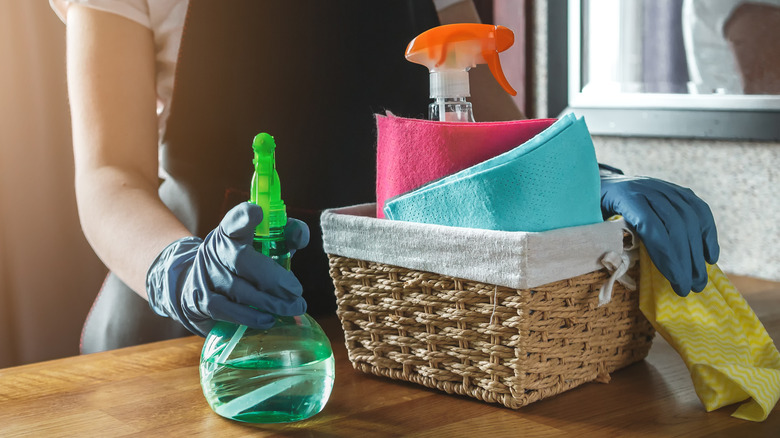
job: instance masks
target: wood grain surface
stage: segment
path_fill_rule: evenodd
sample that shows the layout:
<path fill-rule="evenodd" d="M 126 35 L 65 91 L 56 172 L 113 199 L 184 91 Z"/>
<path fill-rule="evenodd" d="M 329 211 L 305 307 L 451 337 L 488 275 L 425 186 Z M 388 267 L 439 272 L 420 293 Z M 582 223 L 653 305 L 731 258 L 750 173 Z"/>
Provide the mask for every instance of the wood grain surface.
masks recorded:
<path fill-rule="evenodd" d="M 609 384 L 591 383 L 514 411 L 507 408 L 355 371 L 347 359 L 341 329 L 335 316 L 319 320 L 332 339 L 336 361 L 336 383 L 330 400 L 323 412 L 304 422 L 274 425 L 250 425 L 221 418 L 210 410 L 201 392 L 197 367 L 203 339 L 191 337 L 0 370 L 0 436 L 190 436 L 373 437 L 396 436 L 433 437 L 499 437 L 508 436 L 539 437 L 555 436 L 598 437 L 780 437 L 780 407 L 776 407 L 765 422 L 755 423 L 730 417 L 737 404 L 706 414 L 694 391 L 686 367 L 673 349 L 658 336 L 647 359 L 614 373 Z M 775 341 L 780 338 L 780 283 L 730 276 L 734 284 L 741 290 Z"/>

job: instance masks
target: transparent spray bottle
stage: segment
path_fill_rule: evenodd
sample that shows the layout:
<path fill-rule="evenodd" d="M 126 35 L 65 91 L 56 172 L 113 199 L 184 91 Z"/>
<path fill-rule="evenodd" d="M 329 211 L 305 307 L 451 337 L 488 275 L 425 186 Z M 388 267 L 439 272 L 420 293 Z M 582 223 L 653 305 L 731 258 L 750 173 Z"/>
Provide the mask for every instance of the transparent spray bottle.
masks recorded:
<path fill-rule="evenodd" d="M 409 61 L 427 66 L 430 73 L 430 97 L 434 100 L 429 106 L 428 118 L 432 120 L 456 122 L 474 122 L 472 104 L 465 99 L 470 96 L 469 77 L 468 70 L 479 64 L 487 64 L 493 75 L 503 89 L 513 96 L 517 94 L 507 81 L 500 64 L 499 53 L 508 49 L 514 42 L 514 33 L 504 26 L 469 23 L 462 23 L 439 26 L 425 31 L 412 40 L 407 47 L 405 56 Z"/>
<path fill-rule="evenodd" d="M 334 380 L 334 360 L 329 340 L 317 322 L 307 314 L 293 317 L 277 317 L 274 326 L 266 330 L 257 330 L 225 322 L 218 322 L 207 336 L 201 353 L 200 376 L 202 390 L 211 408 L 221 416 L 240 421 L 256 423 L 273 423 L 297 421 L 311 417 L 323 409 L 330 395 Z M 272 258 L 285 268 L 290 270 L 290 254 L 286 245 L 284 230 L 287 219 L 285 205 L 281 198 L 279 178 L 275 166 L 275 143 L 273 137 L 262 132 L 255 137 L 253 144 L 255 170 L 252 181 L 250 201 L 263 207 L 263 219 L 256 229 L 253 247 L 258 251 Z"/>

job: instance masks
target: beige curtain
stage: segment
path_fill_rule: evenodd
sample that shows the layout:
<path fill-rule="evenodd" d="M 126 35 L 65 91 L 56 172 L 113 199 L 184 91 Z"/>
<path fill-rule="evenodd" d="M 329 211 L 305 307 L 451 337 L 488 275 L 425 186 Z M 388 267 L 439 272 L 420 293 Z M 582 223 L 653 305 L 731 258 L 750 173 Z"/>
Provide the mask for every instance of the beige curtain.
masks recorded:
<path fill-rule="evenodd" d="M 0 367 L 4 367 L 77 354 L 81 326 L 105 274 L 105 269 L 88 246 L 79 227 L 73 185 L 73 164 L 66 90 L 64 27 L 45 0 L 0 0 Z"/>

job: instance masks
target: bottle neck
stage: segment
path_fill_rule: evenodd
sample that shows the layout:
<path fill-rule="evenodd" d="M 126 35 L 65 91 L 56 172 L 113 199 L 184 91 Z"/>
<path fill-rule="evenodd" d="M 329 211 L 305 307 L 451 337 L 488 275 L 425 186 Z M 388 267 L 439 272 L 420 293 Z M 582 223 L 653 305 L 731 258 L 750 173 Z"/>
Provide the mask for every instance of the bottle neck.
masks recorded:
<path fill-rule="evenodd" d="M 452 122 L 475 122 L 471 103 L 467 101 L 465 97 L 435 97 L 433 102 L 429 106 L 429 119 L 434 120 Z"/>
<path fill-rule="evenodd" d="M 255 250 L 271 258 L 287 270 L 291 269 L 291 257 L 286 242 L 284 227 L 271 227 L 267 236 L 254 235 L 253 246 Z"/>

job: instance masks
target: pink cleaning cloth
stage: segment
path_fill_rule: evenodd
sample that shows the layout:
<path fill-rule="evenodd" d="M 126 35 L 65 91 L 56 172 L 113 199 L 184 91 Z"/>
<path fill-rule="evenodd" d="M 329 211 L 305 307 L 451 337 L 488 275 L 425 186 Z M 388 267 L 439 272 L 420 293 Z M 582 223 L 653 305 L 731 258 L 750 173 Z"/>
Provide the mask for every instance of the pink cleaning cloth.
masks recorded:
<path fill-rule="evenodd" d="M 519 146 L 543 131 L 554 123 L 557 119 L 535 119 L 501 122 L 460 123 L 401 118 L 389 113 L 385 116 L 376 114 L 377 126 L 377 180 L 376 185 L 377 203 L 376 216 L 384 219 L 383 209 L 385 200 L 417 188 L 427 183 L 467 168 Z"/>

